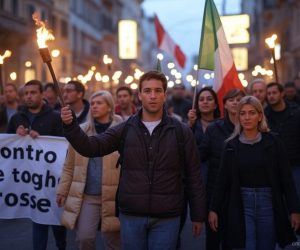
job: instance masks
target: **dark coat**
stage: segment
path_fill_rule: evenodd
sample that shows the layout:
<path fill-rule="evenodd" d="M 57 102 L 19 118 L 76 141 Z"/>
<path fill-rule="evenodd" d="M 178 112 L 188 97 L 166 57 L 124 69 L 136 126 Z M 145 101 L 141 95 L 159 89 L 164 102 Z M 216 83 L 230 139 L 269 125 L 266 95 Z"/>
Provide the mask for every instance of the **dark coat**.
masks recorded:
<path fill-rule="evenodd" d="M 291 244 L 296 238 L 291 227 L 289 220 L 289 213 L 300 213 L 300 207 L 285 149 L 282 144 L 281 140 L 276 136 L 270 133 L 263 133 L 262 137 L 264 148 L 264 165 L 271 188 L 277 241 L 281 247 Z M 221 228 L 224 238 L 228 241 L 226 245 L 236 248 L 243 248 L 245 245 L 245 225 L 243 208 L 239 180 L 239 170 L 237 164 L 237 160 L 238 136 L 226 143 L 222 154 L 222 158 L 215 190 L 211 201 L 209 210 L 217 212 L 223 218 Z"/>
<path fill-rule="evenodd" d="M 158 217 L 164 218 L 169 217 L 180 216 L 184 205 L 184 196 L 182 178 L 182 168 L 178 150 L 174 119 L 164 114 L 161 123 L 155 128 L 151 136 L 141 120 L 141 115 L 142 109 L 127 122 L 128 128 L 124 142 L 122 167 L 119 188 L 118 203 L 121 212 L 130 215 Z M 186 190 L 190 206 L 191 216 L 192 221 L 204 222 L 206 212 L 206 204 L 204 187 L 201 179 L 199 166 L 200 164 L 198 151 L 191 130 L 186 126 L 182 124 L 185 149 Z M 122 138 L 122 133 L 126 123 L 110 128 L 100 135 L 89 137 L 81 130 L 79 126 L 74 123 L 64 128 L 65 136 L 75 149 L 79 153 L 86 157 L 100 157 L 120 149 Z"/>
<path fill-rule="evenodd" d="M 170 104 L 173 108 L 173 112 L 181 117 L 185 123 L 187 120 L 187 115 L 189 111 L 192 107 L 192 104 L 189 99 L 182 97 L 184 98 L 176 98 L 173 96 L 169 101 L 169 106 Z"/>
<path fill-rule="evenodd" d="M 89 102 L 87 100 L 83 99 L 84 108 L 80 115 L 77 118 L 78 123 L 81 124 L 85 122 L 86 122 L 88 113 L 90 106 Z"/>
<path fill-rule="evenodd" d="M 267 106 L 265 110 L 265 114 L 267 118 L 269 127 L 270 127 L 271 131 L 278 134 L 285 145 L 290 163 L 293 167 L 295 165 L 300 167 L 300 111 L 299 107 L 295 104 L 290 102 L 286 102 L 286 108 L 284 112 L 284 116 L 280 122 L 273 117 L 276 116 L 276 112 L 274 112 L 270 106 Z"/>
<path fill-rule="evenodd" d="M 8 124 L 7 109 L 5 105 L 3 104 L 4 105 L 0 105 L 0 133 L 6 133 Z M 17 108 L 17 111 L 19 111 L 21 107 L 19 105 Z"/>
<path fill-rule="evenodd" d="M 49 105 L 43 104 L 42 108 L 35 118 L 31 124 L 28 115 L 28 111 L 27 107 L 23 106 L 20 111 L 13 115 L 8 125 L 7 133 L 16 133 L 18 126 L 22 125 L 27 128 L 37 131 L 41 135 L 62 136 L 62 122 L 59 113 L 53 110 Z"/>
<path fill-rule="evenodd" d="M 201 121 L 200 119 L 197 119 L 193 127 L 192 126 L 192 130 L 194 134 L 198 148 L 199 148 L 199 152 L 201 152 L 200 147 L 201 143 L 204 138 L 205 133 L 204 133 Z"/>
<path fill-rule="evenodd" d="M 8 121 L 7 117 L 6 108 L 4 105 L 0 105 L 0 132 L 3 133 L 7 130 L 7 125 Z"/>
<path fill-rule="evenodd" d="M 208 161 L 208 165 L 207 188 L 207 195 L 208 201 L 214 189 L 216 181 L 220 163 L 222 150 L 223 149 L 224 141 L 232 134 L 234 127 L 227 115 L 224 119 L 220 119 L 213 122 L 207 127 L 204 137 L 199 147 L 201 161 Z"/>

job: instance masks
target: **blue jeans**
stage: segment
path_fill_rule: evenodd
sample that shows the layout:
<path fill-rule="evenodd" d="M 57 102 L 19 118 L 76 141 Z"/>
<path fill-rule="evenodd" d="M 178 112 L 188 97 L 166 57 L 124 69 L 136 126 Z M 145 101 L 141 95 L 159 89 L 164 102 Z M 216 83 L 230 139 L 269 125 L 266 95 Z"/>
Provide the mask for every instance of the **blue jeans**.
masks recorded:
<path fill-rule="evenodd" d="M 48 228 L 51 227 L 55 238 L 57 249 L 62 250 L 66 249 L 66 228 L 62 226 L 52 225 L 48 225 L 40 224 L 33 222 L 32 226 L 33 240 L 33 250 L 45 250 L 47 249 L 48 235 Z"/>
<path fill-rule="evenodd" d="M 272 195 L 271 188 L 247 188 L 241 187 L 241 193 L 243 202 L 245 219 L 246 233 L 246 250 L 270 250 L 275 249 L 276 239 L 275 225 L 274 218 L 272 200 Z"/>
<path fill-rule="evenodd" d="M 119 217 L 121 225 L 121 242 L 122 250 L 175 250 L 176 246 L 180 223 L 180 216 L 176 217 L 168 218 L 157 218 L 147 217 L 131 216 L 120 213 Z"/>

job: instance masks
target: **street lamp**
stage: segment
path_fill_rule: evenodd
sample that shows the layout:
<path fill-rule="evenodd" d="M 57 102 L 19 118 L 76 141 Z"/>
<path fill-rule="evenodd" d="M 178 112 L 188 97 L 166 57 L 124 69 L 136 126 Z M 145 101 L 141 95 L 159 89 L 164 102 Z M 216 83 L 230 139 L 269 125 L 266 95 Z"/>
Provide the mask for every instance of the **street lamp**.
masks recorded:
<path fill-rule="evenodd" d="M 1 90 L 1 94 L 3 94 L 4 90 L 3 74 L 2 71 L 3 69 L 4 59 L 10 57 L 12 53 L 10 50 L 5 50 L 4 54 L 2 55 L 0 55 L 0 80 Z"/>
<path fill-rule="evenodd" d="M 265 39 L 266 44 L 267 44 L 271 51 L 272 56 L 274 64 L 273 63 L 274 67 L 274 70 L 276 82 L 280 82 L 278 81 L 278 77 L 277 64 L 275 58 L 275 42 L 277 38 L 277 36 L 278 35 L 274 34 L 272 36 Z"/>
<path fill-rule="evenodd" d="M 157 56 L 157 61 L 156 70 L 160 72 L 162 71 L 161 66 L 161 61 L 162 61 L 164 57 L 162 53 L 158 53 Z"/>
<path fill-rule="evenodd" d="M 111 79 L 111 68 L 112 70 L 111 66 L 113 61 L 112 58 L 111 58 L 107 55 L 105 54 L 103 57 L 103 63 L 106 65 L 108 73 L 109 80 L 108 80 L 110 88 L 110 92 L 112 93 L 112 88 L 113 90 Z M 103 78 L 102 79 L 103 81 Z"/>
<path fill-rule="evenodd" d="M 60 50 L 56 49 L 55 49 L 51 51 L 51 54 L 53 58 L 55 58 L 59 56 L 60 54 Z"/>

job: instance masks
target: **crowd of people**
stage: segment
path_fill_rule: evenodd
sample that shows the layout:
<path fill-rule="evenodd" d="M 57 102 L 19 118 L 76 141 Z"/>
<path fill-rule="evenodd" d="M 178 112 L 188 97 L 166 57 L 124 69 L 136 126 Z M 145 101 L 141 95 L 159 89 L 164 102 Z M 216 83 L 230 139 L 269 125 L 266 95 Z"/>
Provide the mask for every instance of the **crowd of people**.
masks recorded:
<path fill-rule="evenodd" d="M 4 93 L 0 98 L 0 132 L 36 138 L 41 135 L 62 136 L 66 138 L 69 145 L 56 195 L 57 206 L 63 208 L 61 226 L 32 223 L 33 250 L 43 250 L 47 249 L 48 229 L 52 228 L 58 250 L 66 249 L 66 237 L 67 229 L 75 230 L 79 249 L 96 249 L 96 236 L 99 229 L 106 249 L 142 250 L 153 249 L 180 249 L 180 235 L 189 210 L 192 226 L 192 234 L 197 237 L 205 228 L 206 250 L 231 249 L 263 250 L 292 245 L 300 248 L 299 230 L 300 222 L 300 77 L 283 85 L 275 82 L 267 83 L 262 79 L 254 79 L 246 90 L 230 89 L 223 98 L 224 117 L 221 117 L 217 95 L 211 87 L 200 88 L 196 95 L 195 108 L 184 85 L 176 85 L 173 90 L 168 89 L 165 75 L 157 71 L 150 71 L 141 76 L 137 94 L 124 84 L 118 88 L 114 97 L 110 92 L 102 90 L 91 94 L 89 101 L 85 99 L 85 86 L 77 81 L 70 81 L 62 87 L 62 95 L 66 105 L 61 107 L 52 83 L 43 84 L 37 80 L 30 80 L 19 91 L 14 84 L 9 83 L 4 86 Z M 134 95 L 138 95 L 139 103 L 133 103 Z"/>

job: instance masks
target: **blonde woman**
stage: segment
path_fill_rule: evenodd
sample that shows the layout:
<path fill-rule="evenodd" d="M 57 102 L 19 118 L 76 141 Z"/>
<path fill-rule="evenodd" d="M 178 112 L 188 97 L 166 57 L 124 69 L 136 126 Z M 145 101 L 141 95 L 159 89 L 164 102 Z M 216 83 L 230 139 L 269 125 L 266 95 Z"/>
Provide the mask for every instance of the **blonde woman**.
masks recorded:
<path fill-rule="evenodd" d="M 233 134 L 226 142 L 223 152 L 215 190 L 210 204 L 209 223 L 212 230 L 216 231 L 220 228 L 229 248 L 244 248 L 248 250 L 255 250 L 274 249 L 277 241 L 282 248 L 296 240 L 295 233 L 299 227 L 300 221 L 300 207 L 288 162 L 285 150 L 279 138 L 269 132 L 262 105 L 258 99 L 253 96 L 246 96 L 241 99 L 237 109 L 237 117 Z M 219 225 L 219 216 L 223 217 L 222 225 Z"/>
<path fill-rule="evenodd" d="M 57 192 L 57 203 L 59 207 L 64 207 L 64 209 L 61 221 L 67 228 L 76 230 L 76 238 L 79 243 L 80 250 L 89 250 L 96 249 L 96 233 L 99 226 L 102 232 L 102 237 L 104 241 L 105 249 L 119 249 L 120 240 L 119 237 L 119 220 L 115 216 L 115 196 L 119 179 L 119 168 L 116 167 L 118 156 L 117 152 L 102 157 L 90 158 L 83 157 L 75 151 L 70 144 Z M 82 129 L 89 135 L 94 135 L 102 133 L 108 128 L 122 122 L 122 118 L 114 114 L 114 104 L 113 99 L 110 93 L 106 91 L 98 91 L 91 96 L 90 101 L 90 108 L 87 122 L 81 125 Z"/>

